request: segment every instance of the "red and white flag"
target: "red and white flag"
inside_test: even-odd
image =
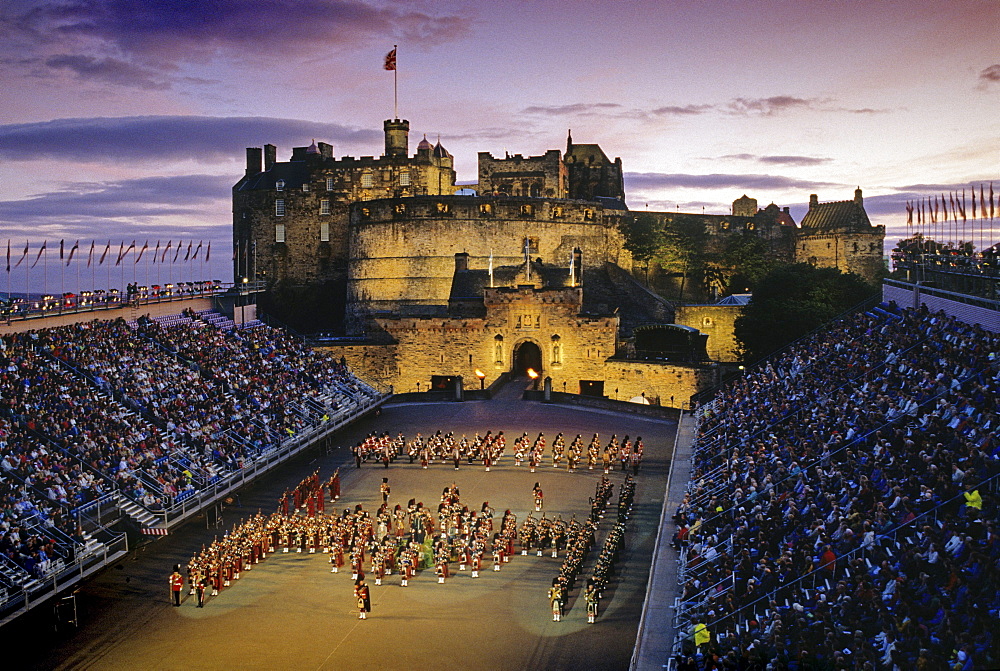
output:
[[[111,247],[110,239],[105,250],[102,254],[99,260],[99,265],[103,265],[105,259],[110,251]]]
[[[169,240],[160,260],[161,263],[164,263],[167,255],[172,246],[172,241]]]
[[[391,51],[386,54],[384,61],[384,69],[387,71],[396,71],[396,60],[397,50],[395,46]]]
[[[92,239],[92,246],[91,246],[88,258],[87,267],[91,267],[91,265],[95,251],[96,241]]]
[[[144,253],[148,248],[148,239],[141,249],[134,263],[137,264],[139,263]]]
[[[73,257],[79,246],[79,241],[78,239],[71,249],[67,261],[67,266],[69,266],[72,261]]]

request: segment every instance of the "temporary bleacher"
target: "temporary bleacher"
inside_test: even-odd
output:
[[[299,340],[285,340],[281,332],[256,321],[236,329],[233,321],[211,310],[123,322],[101,322],[39,330],[29,336],[5,336],[0,398],[9,399],[0,412],[0,457],[15,455],[20,468],[0,472],[0,488],[16,490],[27,514],[16,523],[46,539],[54,554],[40,562],[27,558],[24,565],[0,552],[0,622],[41,601],[39,596],[78,579],[125,552],[125,535],[109,531],[108,526],[124,516],[143,527],[171,527],[382,403],[387,397],[339,367],[329,356],[306,349]],[[47,463],[59,464],[93,489],[77,491],[74,479],[63,481],[72,498],[62,503],[52,500],[31,461],[38,454],[48,454]],[[224,420],[198,431],[192,414],[182,415],[166,409],[169,399],[197,395]],[[226,384],[227,371],[238,371],[247,357],[255,357],[258,344],[265,341],[274,358],[256,367],[253,390]],[[201,339],[218,348],[217,369],[204,369],[177,347],[180,341],[195,344]],[[73,425],[33,419],[33,413],[68,404],[85,412],[74,412]],[[108,431],[124,439],[116,450],[97,456],[102,441],[92,439]],[[288,397],[279,407],[265,413],[255,403],[272,398]],[[43,377],[48,386],[21,385],[21,372]],[[307,377],[295,367],[300,363],[312,370]],[[61,391],[47,399],[41,394],[48,388]]]

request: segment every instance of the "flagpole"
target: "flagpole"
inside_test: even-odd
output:
[[[396,57],[395,66],[393,70],[394,74],[394,119],[398,119],[398,64],[398,56],[397,45],[394,45],[394,53]]]

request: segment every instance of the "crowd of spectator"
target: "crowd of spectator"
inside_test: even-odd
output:
[[[1000,665],[1000,536],[996,500],[1000,461],[996,394],[1000,389],[1000,336],[937,313],[886,305],[848,318],[835,327],[806,340],[735,381],[702,410],[691,479],[686,497],[675,517],[679,527],[675,541],[681,552],[681,599],[678,668],[954,669],[992,668]]]
[[[160,324],[145,318],[129,323],[122,320],[89,322],[2,336],[0,349],[0,553],[33,575],[44,573],[53,554],[53,542],[43,531],[57,529],[62,539],[79,538],[79,509],[116,490],[151,511],[163,510],[179,498],[241,468],[282,442],[316,427],[377,392],[350,375],[343,364],[262,323],[246,329],[220,329],[193,313]],[[0,557],[0,580],[5,560]]]

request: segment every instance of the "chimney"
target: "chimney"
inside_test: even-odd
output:
[[[464,272],[468,270],[468,266],[469,254],[466,252],[460,252],[455,254],[455,272]]]
[[[270,170],[276,162],[276,146],[271,144],[264,144],[264,170]]]
[[[817,206],[818,206],[818,195],[816,194],[811,194],[810,197],[810,204],[809,202],[810,209],[812,209]]]
[[[854,193],[854,201],[858,206],[863,208],[863,200],[862,191],[859,186]]]
[[[258,147],[246,147],[246,176],[250,176],[258,174],[261,172],[262,158],[262,150]]]

